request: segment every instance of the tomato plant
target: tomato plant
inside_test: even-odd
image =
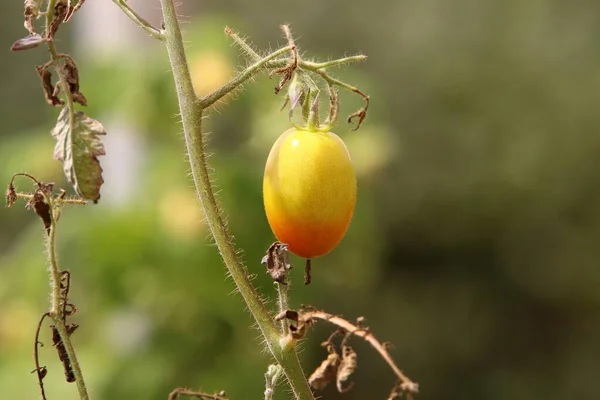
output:
[[[290,251],[297,255],[308,259],[318,257],[328,253],[341,241],[351,221],[356,201],[356,179],[349,153],[343,141],[335,133],[292,128],[282,134],[273,145],[267,160],[263,184],[263,193],[265,209],[270,226],[278,240],[289,245]]]

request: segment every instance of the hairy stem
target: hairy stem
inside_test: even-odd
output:
[[[289,292],[289,276],[286,283],[288,284],[277,283],[277,289],[279,313],[283,312],[289,309],[288,290]],[[287,322],[284,320],[280,321],[282,335],[287,335]]]
[[[61,275],[57,260],[55,239],[56,219],[51,211],[51,227],[46,239],[48,255],[48,265],[50,277],[51,291],[51,308],[48,314],[53,320],[70,360],[79,394],[80,400],[89,400],[89,396],[80,366],[66,326],[61,304],[60,287]],[[52,204],[52,200],[48,197],[46,197],[47,204]]]
[[[150,35],[159,40],[164,41],[165,35],[158,29],[154,27],[148,22],[144,19],[128,4],[126,0],[113,0],[114,3],[135,23],[139,26]]]
[[[250,279],[248,271],[239,258],[233,244],[232,238],[225,225],[220,208],[215,198],[207,167],[202,130],[202,119],[203,109],[194,92],[187,62],[181,33],[173,0],[161,0],[166,38],[166,45],[172,69],[179,105],[188,155],[196,191],[205,213],[209,227],[226,266],[238,289],[261,330],[268,348],[273,356],[282,367],[296,398],[302,400],[312,400],[313,396],[298,360],[295,347],[282,349],[279,342],[281,335],[274,321],[262,302]]]
[[[213,92],[207,95],[200,100],[200,107],[205,108],[209,107],[214,103],[233,91],[246,81],[253,75],[258,72],[271,60],[288,51],[294,48],[288,45],[287,47],[281,48],[262,59],[256,62],[247,68],[240,74],[238,75],[226,84]]]
[[[191,390],[184,388],[177,388],[170,393],[168,400],[178,400],[181,396],[185,396],[197,398],[205,400],[226,400],[225,395],[221,394],[212,395],[199,392]]]
[[[63,314],[60,308],[60,270],[57,263],[55,239],[56,221],[52,211],[50,212],[51,224],[50,230],[46,238],[46,242],[48,254],[48,265],[50,277],[51,293],[51,307],[48,315],[53,319],[56,327],[71,363],[79,394],[80,400],[88,400],[89,396],[80,366],[66,326]],[[61,57],[54,44],[53,39],[47,42],[51,58],[57,74],[66,99],[66,105],[69,111],[69,119],[71,125],[75,120],[75,111],[73,99],[66,77],[61,68],[60,61]],[[52,22],[53,11],[56,4],[56,0],[49,0],[47,5],[45,25],[46,32],[49,32],[49,28]],[[46,204],[53,205],[52,199],[48,196],[45,196]]]

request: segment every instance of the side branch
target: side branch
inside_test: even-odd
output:
[[[168,400],[179,400],[180,396],[184,396],[193,397],[206,400],[228,400],[224,391],[219,392],[218,394],[212,395],[199,392],[184,388],[178,388],[174,390],[169,394]]]
[[[353,335],[362,338],[370,344],[381,356],[389,366],[401,382],[401,389],[409,393],[417,394],[419,390],[418,383],[414,382],[409,378],[400,370],[387,350],[386,346],[377,339],[368,329],[355,325],[340,317],[321,311],[310,311],[301,313],[300,318],[304,321],[317,320],[315,319],[323,320],[338,326]]]
[[[139,26],[146,32],[155,38],[161,41],[165,41],[165,36],[163,32],[153,26],[139,15],[127,2],[126,0],[113,0],[114,3],[135,23]]]
[[[237,88],[246,81],[253,75],[263,69],[268,62],[288,51],[296,49],[291,46],[287,46],[278,50],[259,60],[250,66],[241,73],[226,84],[213,92],[200,99],[200,105],[203,109],[209,107],[222,98]]]

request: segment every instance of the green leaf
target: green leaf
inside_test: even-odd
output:
[[[104,182],[102,176],[103,171],[97,157],[106,154],[104,146],[98,136],[107,134],[101,123],[87,116],[82,112],[77,112],[71,117],[68,107],[64,107],[60,113],[56,125],[50,133],[57,141],[54,151],[54,158],[62,162],[66,177],[79,195],[86,199],[96,202],[100,199],[100,188]]]

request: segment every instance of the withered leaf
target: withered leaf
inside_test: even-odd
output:
[[[103,171],[97,157],[105,154],[105,148],[98,136],[107,134],[101,123],[87,116],[82,112],[75,112],[71,120],[69,109],[65,107],[60,112],[56,126],[52,129],[51,134],[57,141],[54,152],[54,158],[62,162],[65,175],[78,194],[84,198],[96,202],[100,199],[100,188],[104,182],[102,176]]]
[[[64,20],[64,22],[68,22],[74,13],[79,10],[85,1],[86,0],[79,0],[75,6],[72,6],[70,0],[67,14]]]
[[[52,336],[53,344],[57,350],[59,358],[63,365],[65,376],[67,382],[71,383],[76,381],[76,377],[73,370],[71,361],[69,357],[64,343],[55,325],[50,325],[52,332]]]
[[[11,47],[11,51],[21,51],[31,49],[36,47],[46,42],[47,40],[41,36],[37,34],[33,34],[26,37],[19,39],[13,43]]]
[[[347,123],[352,123],[353,119],[358,118],[358,122],[356,127],[352,130],[354,131],[358,130],[364,121],[367,115],[367,109],[365,108],[361,108],[355,112],[350,115],[347,119]]]
[[[40,5],[44,0],[24,0],[24,8],[25,6],[24,15],[25,19],[24,26],[32,35],[35,34],[35,29],[33,21],[39,14]]]
[[[292,268],[289,258],[289,254],[287,251],[288,246],[278,241],[276,241],[268,248],[267,253],[263,258],[261,262],[263,264],[267,264],[267,272],[272,278],[275,281],[282,284],[286,284],[286,275],[288,270]]]
[[[65,104],[58,96],[59,88],[59,84],[55,88],[52,82],[52,74],[49,69],[49,64],[44,64],[46,65],[36,66],[35,68],[41,80],[44,93],[46,100],[50,105],[55,106],[61,106]]]
[[[69,10],[69,5],[62,0],[59,0],[56,4],[54,9],[54,13],[52,21],[49,26],[46,35],[49,40],[53,40],[57,31],[59,27],[64,21],[66,17]]]
[[[311,375],[308,380],[309,385],[316,390],[323,390],[336,376],[337,371],[340,364],[340,357],[333,347],[329,346],[329,353],[327,357],[320,365]]]
[[[47,234],[51,234],[50,233],[52,222],[50,211],[50,205],[46,202],[41,190],[37,190],[29,201],[26,205],[26,209],[31,209],[41,218],[45,228]]]
[[[87,100],[84,95],[80,92],[79,85],[79,73],[74,61],[70,56],[64,56],[65,62],[63,69],[65,73],[65,77],[69,85],[69,90],[71,93],[73,100],[78,103],[85,106],[87,105]]]
[[[344,388],[343,385],[350,377],[356,369],[357,365],[357,354],[351,346],[344,345],[342,349],[342,358],[341,362],[337,371],[336,381],[336,385],[339,392],[342,393],[349,391],[353,385],[352,383]]]

